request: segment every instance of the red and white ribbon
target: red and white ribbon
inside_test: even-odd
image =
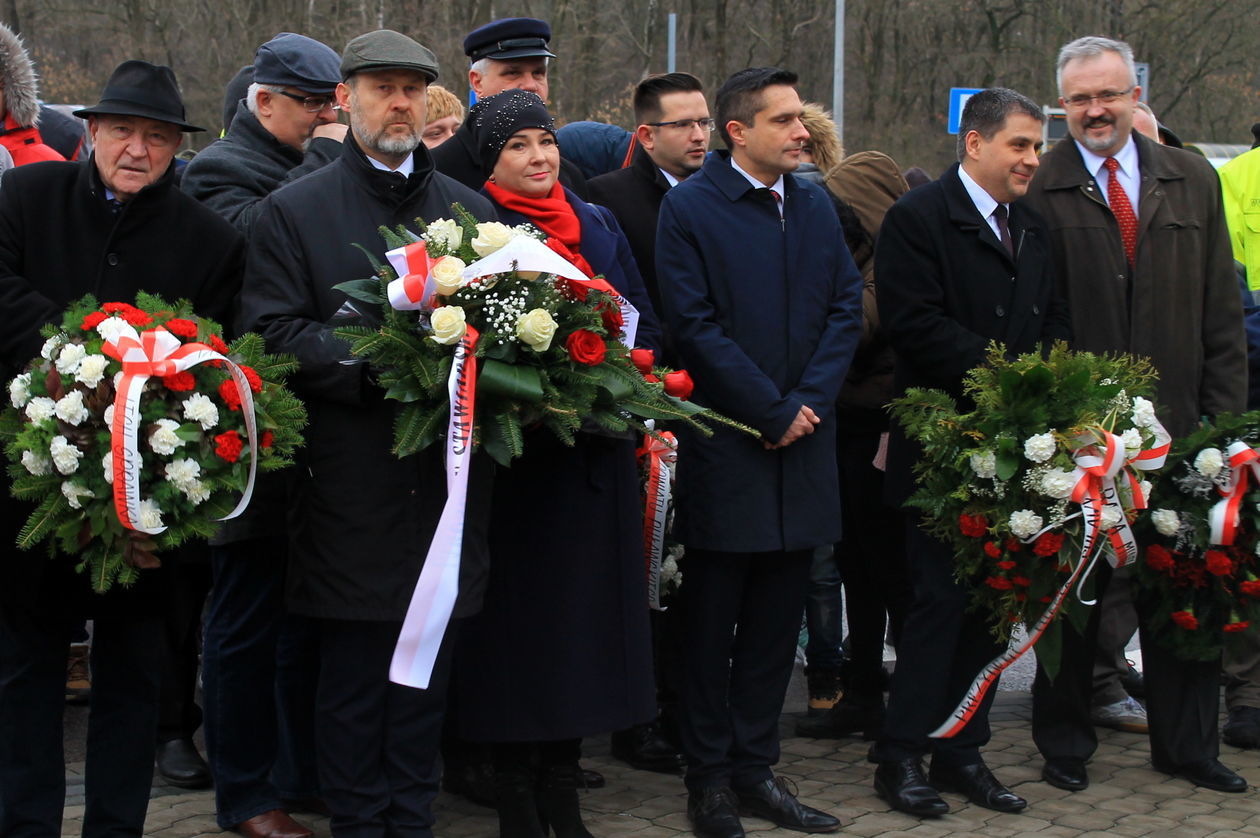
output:
[[[1210,544],[1228,546],[1233,544],[1237,536],[1239,521],[1239,511],[1243,497],[1249,489],[1249,482],[1253,477],[1260,481],[1260,453],[1239,439],[1227,448],[1228,464],[1231,471],[1229,483],[1224,487],[1217,487],[1222,499],[1213,506],[1209,513],[1210,532],[1209,537]]]
[[[474,351],[479,334],[470,324],[456,348],[448,381],[449,411],[446,453],[447,498],[408,608],[390,665],[390,680],[401,685],[424,689],[428,687],[437,656],[457,599],[469,473],[472,455],[477,367]]]
[[[137,445],[141,419],[139,407],[144,384],[150,376],[164,377],[185,371],[199,364],[217,360],[225,363],[236,384],[240,397],[250,451],[248,478],[242,497],[235,508],[220,520],[228,520],[241,514],[251,501],[257,466],[257,435],[252,393],[248,380],[237,364],[202,343],[182,343],[176,336],[160,326],[140,333],[123,320],[117,319],[114,338],[105,340],[102,352],[122,363],[122,375],[117,386],[111,435],[114,502],[119,521],[127,528],[148,534],[160,534],[166,526],[147,528],[140,524],[140,477],[143,465]]]
[[[672,472],[671,464],[676,461],[677,440],[671,432],[663,432],[660,439],[646,434],[638,453],[647,460],[648,476],[646,490],[643,533],[648,587],[648,603],[651,610],[661,610],[660,595],[660,580],[668,507],[671,495]]]
[[[434,262],[428,255],[425,241],[421,240],[389,251],[385,255],[399,277],[388,284],[387,293],[391,306],[398,310],[432,310],[435,284],[430,273]]]

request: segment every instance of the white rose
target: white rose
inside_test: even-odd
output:
[[[29,450],[23,450],[21,457],[21,463],[31,475],[40,476],[49,474],[52,468],[52,463],[48,458],[40,456],[34,452]]]
[[[27,372],[19,375],[12,380],[9,385],[9,392],[12,405],[15,408],[20,409],[24,407],[31,398],[30,390],[31,374]]]
[[[1042,476],[1040,482],[1040,490],[1044,495],[1058,499],[1064,499],[1070,497],[1077,481],[1074,473],[1069,471],[1055,470],[1048,470]]]
[[[474,251],[483,258],[500,249],[518,234],[508,226],[498,222],[485,222],[476,225],[477,235],[472,241],[471,245]]]
[[[186,420],[200,423],[203,430],[208,430],[214,427],[219,421],[219,412],[217,407],[211,399],[201,393],[195,393],[182,402],[183,415]]]
[[[112,428],[114,416],[115,406],[111,402],[105,409],[103,413],[103,421],[107,427]]]
[[[1055,453],[1057,446],[1053,434],[1048,432],[1029,437],[1024,444],[1024,454],[1030,461],[1039,463],[1048,460]]]
[[[169,455],[174,453],[176,449],[184,445],[185,441],[176,434],[180,424],[172,420],[163,418],[156,421],[157,428],[150,435],[148,440],[150,448],[156,453],[163,455]]]
[[[129,325],[121,317],[111,316],[102,321],[96,326],[96,330],[101,337],[105,340],[112,343],[116,343],[119,335],[128,329]]]
[[[430,318],[430,324],[433,329],[434,333],[431,337],[437,343],[445,345],[453,345],[459,342],[465,334],[467,326],[463,308],[458,306],[441,306],[434,310]]]
[[[464,284],[462,273],[466,266],[464,262],[457,257],[448,255],[441,258],[431,267],[431,273],[438,293],[447,296],[456,293]]]
[[[165,479],[173,484],[178,488],[182,489],[196,480],[200,474],[200,466],[195,460],[188,458],[173,460],[164,466]]]
[[[1166,537],[1174,535],[1180,529],[1180,520],[1177,511],[1166,509],[1156,509],[1151,514],[1151,520],[1158,533]]]
[[[64,375],[72,375],[77,372],[80,364],[87,354],[83,345],[71,343],[62,347],[57,355],[56,364],[57,370]]]
[[[102,459],[102,466],[105,482],[113,484],[113,459],[112,450],[107,450]]]
[[[440,219],[431,223],[427,226],[424,238],[430,243],[444,245],[449,253],[457,250],[462,242],[463,230],[454,219]]]
[[[1127,453],[1131,456],[1141,451],[1143,446],[1143,441],[1141,433],[1137,428],[1130,428],[1123,433],[1120,438],[1124,445]]]
[[[1033,511],[1025,509],[1014,512],[1009,517],[1008,526],[1014,536],[1022,540],[1030,538],[1043,527],[1043,519]]]
[[[55,407],[56,416],[63,421],[73,426],[78,426],[89,417],[89,412],[83,402],[83,392],[78,390],[73,390],[56,402]]]
[[[149,498],[140,501],[138,505],[139,520],[140,526],[146,529],[155,529],[163,527],[162,516],[162,511],[153,499]]]
[[[1153,403],[1148,399],[1141,397],[1135,397],[1133,400],[1133,408],[1132,417],[1134,424],[1141,428],[1151,428],[1155,426],[1158,421],[1156,417]]]
[[[1117,505],[1108,505],[1103,507],[1100,517],[1100,527],[1104,530],[1109,530],[1120,524],[1123,518],[1123,514],[1121,508]]]
[[[51,398],[45,397],[33,397],[27,404],[25,410],[26,415],[31,422],[36,424],[52,418],[55,414],[56,403]]]
[[[518,318],[516,326],[516,337],[537,352],[543,352],[550,348],[557,326],[550,313],[541,308],[535,308]]]
[[[98,385],[104,376],[109,360],[105,355],[93,354],[83,358],[76,374],[76,380],[89,387],[94,387]]]
[[[61,491],[68,501],[72,509],[82,509],[81,499],[95,497],[94,493],[88,488],[72,483],[69,481],[64,481],[61,485]]]
[[[1215,448],[1206,448],[1199,452],[1194,461],[1194,469],[1206,477],[1213,478],[1219,474],[1224,464],[1223,456],[1220,450]]]
[[[72,444],[63,436],[58,435],[53,438],[50,445],[50,452],[52,460],[58,472],[64,475],[68,475],[77,471],[79,462],[83,455],[82,451]]]
[[[54,335],[46,340],[42,346],[40,352],[41,357],[47,360],[52,360],[53,355],[56,351],[63,343],[63,339],[61,335]]]

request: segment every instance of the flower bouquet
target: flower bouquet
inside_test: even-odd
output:
[[[1046,632],[1061,609],[1086,616],[1067,596],[1072,585],[1079,585],[1075,599],[1089,602],[1089,566],[1106,550],[1116,565],[1132,561],[1136,552],[1128,521],[1144,505],[1151,486],[1139,474],[1157,468],[1169,441],[1147,397],[1153,389],[1154,372],[1146,360],[1071,352],[1059,343],[1044,358],[1039,352],[1008,359],[997,345],[991,347],[986,364],[968,373],[962,389],[974,408],[963,411],[952,397],[940,391],[913,389],[893,403],[893,413],[923,450],[915,469],[919,487],[908,503],[923,510],[923,528],[954,549],[957,578],[972,590],[972,607],[989,617],[995,637],[1007,641],[1016,622],[1026,623],[1032,644],[1045,635],[1038,653],[1051,674],[1057,670],[1058,630]]]
[[[263,354],[263,339],[251,334],[225,345],[218,324],[196,316],[187,300],[172,304],[142,293],[134,305],[85,297],[68,308],[61,326],[45,325],[43,349],[26,370],[8,383],[9,404],[0,417],[14,496],[37,504],[18,534],[17,545],[25,550],[46,542],[50,553],[77,556],[77,570],[90,573],[93,589],[105,593],[113,584],[132,585],[140,569],[160,564],[155,553],[191,538],[212,536],[217,521],[238,515],[249,501],[255,472],[288,466],[306,420],[304,406],[281,385],[296,365],[288,359]]]
[[[1260,619],[1260,511],[1260,457],[1260,412],[1239,416],[1223,415],[1183,440],[1178,441],[1157,483],[1157,499],[1150,514],[1139,524],[1146,548],[1137,568],[1138,594],[1150,616],[1150,627],[1160,641],[1176,655],[1189,660],[1211,660],[1220,654],[1223,643],[1230,637],[1251,629]]]
[[[395,452],[401,457],[432,445],[444,430],[454,402],[453,366],[466,357],[476,362],[467,377],[475,380],[476,401],[459,401],[459,410],[472,413],[472,442],[504,466],[524,451],[524,428],[543,426],[570,446],[583,426],[613,432],[648,431],[645,420],[684,420],[709,433],[699,419],[736,424],[687,401],[693,386],[688,373],[659,367],[649,350],[633,348],[638,313],[602,277],[589,278],[563,257],[563,246],[529,224],[511,227],[498,223],[479,223],[458,204],[452,207],[455,218],[416,223],[424,233],[417,242],[404,228],[381,231],[391,249],[386,265],[370,256],[377,276],[336,286],[353,300],[381,307],[382,325],[342,325],[336,333],[351,344],[351,353],[367,362],[388,397],[404,403],[396,425]]]

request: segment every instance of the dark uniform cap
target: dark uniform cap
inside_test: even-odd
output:
[[[540,128],[549,132],[554,136],[556,132],[554,121],[542,100],[533,92],[516,89],[512,89],[478,100],[471,108],[467,122],[476,142],[483,173],[488,177],[493,171],[503,148],[512,135],[525,128]]]
[[[185,111],[174,72],[169,67],[138,60],[128,60],[120,64],[113,72],[102,90],[100,102],[96,105],[74,111],[72,115],[83,118],[99,115],[135,116],[175,124],[181,131],[198,132],[206,129],[185,122]]]
[[[431,83],[438,77],[439,67],[437,59],[431,51],[411,38],[395,31],[383,29],[363,34],[351,40],[347,45],[341,60],[340,71],[343,80],[357,72],[393,69],[413,70],[425,74]]]
[[[255,57],[253,79],[255,83],[266,85],[291,86],[313,94],[331,94],[342,79],[339,67],[340,59],[333,49],[320,42],[299,34],[282,32],[259,47]]]
[[[506,18],[493,21],[474,30],[463,40],[464,51],[473,63],[483,58],[502,60],[525,57],[557,57],[547,48],[552,35],[550,26],[546,21],[530,18]]]

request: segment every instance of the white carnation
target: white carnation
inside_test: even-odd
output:
[[[1042,494],[1058,499],[1065,499],[1071,496],[1077,481],[1074,472],[1058,470],[1048,470],[1042,475],[1039,488]]]
[[[113,457],[112,450],[107,450],[103,456],[101,461],[105,482],[113,484]]]
[[[982,479],[989,479],[996,476],[996,457],[994,452],[990,450],[986,450],[978,453],[971,454],[969,458],[970,466],[975,475]]]
[[[1008,523],[1009,528],[1014,536],[1022,540],[1030,538],[1043,527],[1043,519],[1033,511],[1025,509],[1017,511],[1011,514]]]
[[[73,483],[69,481],[64,481],[61,485],[61,491],[68,501],[72,509],[82,509],[81,499],[96,497],[90,489]]]
[[[40,476],[49,474],[52,468],[52,461],[46,457],[42,457],[30,450],[23,450],[21,457],[21,463],[31,475]]]
[[[1158,533],[1166,537],[1174,535],[1180,529],[1180,520],[1177,512],[1169,509],[1156,509],[1151,514],[1151,520]]]
[[[41,357],[47,360],[52,360],[53,355],[63,343],[63,335],[54,335],[46,340],[42,346],[40,352]]]
[[[155,529],[163,527],[162,516],[162,511],[153,499],[149,498],[140,501],[138,505],[139,520],[140,526],[146,529]]]
[[[86,349],[81,344],[70,343],[62,347],[57,355],[56,364],[57,371],[65,375],[73,375],[77,372],[82,361],[86,356]]]
[[[96,387],[104,377],[109,360],[105,355],[91,354],[83,358],[76,374],[76,380],[89,387]]]
[[[1024,445],[1024,454],[1030,461],[1039,463],[1048,460],[1055,453],[1057,446],[1052,433],[1046,432],[1028,438]]]
[[[1100,527],[1104,530],[1109,530],[1120,524],[1123,518],[1123,514],[1121,508],[1117,505],[1108,505],[1103,507],[1100,517]]]
[[[111,316],[102,321],[96,326],[96,330],[101,337],[105,340],[112,343],[116,343],[119,336],[130,327],[121,317]]]
[[[20,409],[24,407],[30,399],[31,395],[30,392],[31,374],[27,372],[19,375],[12,380],[9,385],[9,392],[12,405],[15,408]]]
[[[200,504],[210,497],[210,491],[208,486],[200,480],[192,480],[188,485],[179,487],[180,489],[191,502],[195,506]]]
[[[156,421],[157,428],[149,435],[149,446],[156,453],[163,455],[169,455],[174,453],[176,449],[184,445],[185,441],[178,437],[176,433],[180,424],[170,419],[163,418]]]
[[[1213,478],[1219,474],[1225,464],[1221,451],[1216,448],[1206,448],[1199,452],[1194,461],[1194,469],[1206,477]]]
[[[1140,480],[1138,485],[1143,496],[1149,503],[1153,488],[1151,482],[1144,480]]]
[[[178,489],[183,489],[197,479],[200,474],[200,466],[195,460],[188,458],[173,460],[164,466],[165,479],[174,484]]]
[[[25,410],[26,415],[31,422],[36,424],[50,419],[54,417],[56,404],[50,397],[33,397],[27,404]]]
[[[115,411],[115,406],[111,402],[105,409],[103,413],[103,420],[107,427],[112,428]]]
[[[89,417],[89,412],[84,404],[82,391],[72,390],[55,403],[55,413],[58,418],[70,425],[77,426]]]
[[[58,435],[53,438],[50,445],[50,452],[54,465],[59,473],[68,475],[77,471],[79,462],[83,455],[82,451],[72,444],[63,436]]]
[[[1152,428],[1159,423],[1156,417],[1153,403],[1148,399],[1141,397],[1135,397],[1133,400],[1133,408],[1132,417],[1134,424],[1141,428]]]
[[[464,231],[454,219],[439,219],[429,224],[426,229],[424,238],[435,245],[444,245],[448,252],[452,253],[460,247]]]
[[[200,423],[203,430],[209,430],[219,423],[219,412],[217,407],[211,399],[201,393],[195,393],[182,402],[183,415],[186,420]]]
[[[1123,433],[1120,437],[1126,449],[1126,452],[1131,456],[1141,451],[1143,447],[1143,439],[1140,431],[1135,428],[1130,428]]]

